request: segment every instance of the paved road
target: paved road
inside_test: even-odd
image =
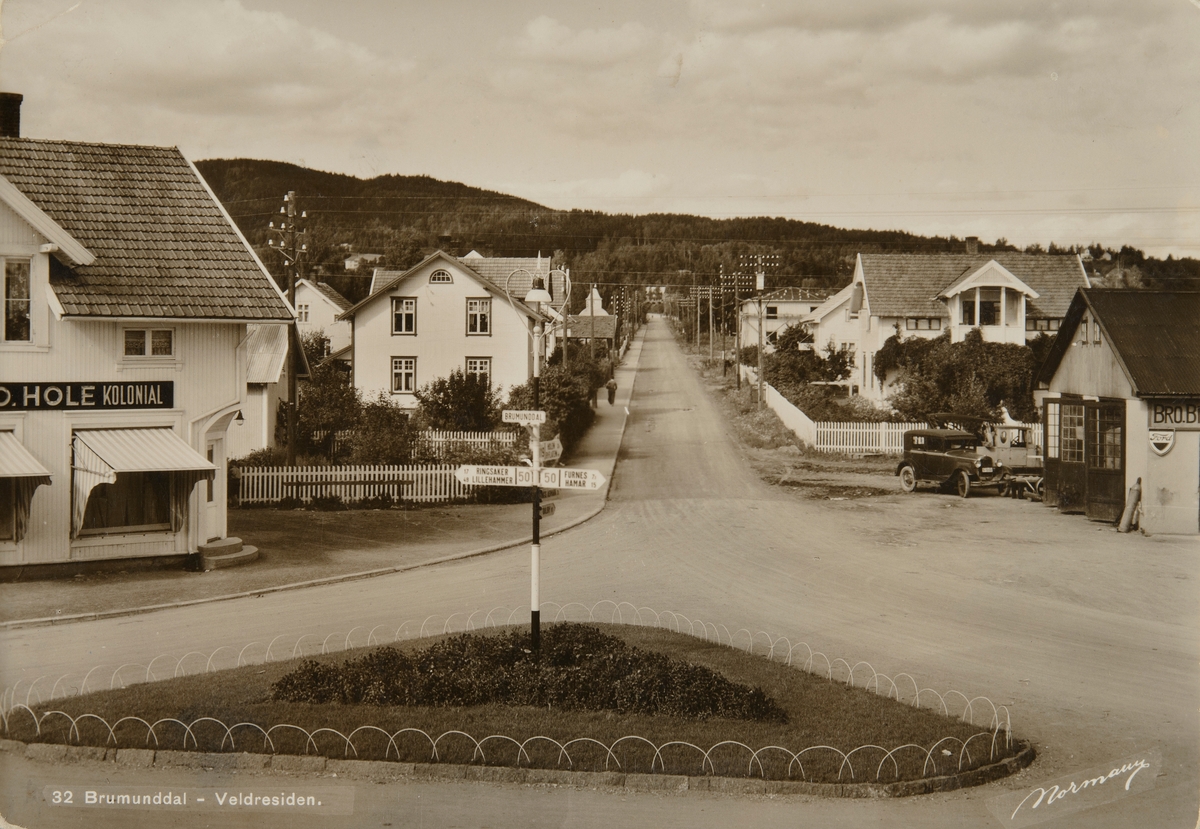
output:
[[[1195,540],[1129,536],[1025,502],[996,498],[961,499],[924,495],[841,502],[804,502],[760,483],[735,452],[721,420],[661,321],[650,324],[608,510],[577,530],[549,540],[543,549],[542,597],[548,603],[622,601],[806,642],[831,657],[866,660],[884,674],[910,673],[925,687],[985,696],[1012,709],[1015,731],[1038,742],[1042,757],[1019,779],[968,791],[893,802],[722,800],[599,792],[542,791],[526,796],[503,787],[432,784],[420,787],[421,821],[430,825],[559,824],[718,825],[749,817],[758,825],[986,826],[991,820],[985,802],[998,794],[1106,764],[1141,748],[1161,751],[1164,769],[1153,790],[1056,822],[1053,826],[1194,826],[1197,817],[1200,720],[1200,599],[1194,586],[1200,575]],[[153,663],[155,675],[171,674],[177,656],[258,641],[246,654],[256,657],[276,635],[272,656],[287,655],[303,632],[310,643],[335,631],[363,643],[372,627],[378,635],[452,626],[506,616],[528,602],[528,550],[523,548],[426,570],[289,594],[66,627],[17,631],[1,635],[4,685],[16,677],[78,675],[91,664]],[[391,813],[364,801],[354,826]],[[30,805],[10,788],[4,800],[18,808],[13,819]],[[94,673],[91,686],[107,683],[111,668]],[[215,657],[233,661],[233,648]]]

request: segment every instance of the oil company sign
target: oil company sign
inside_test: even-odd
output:
[[[0,383],[0,411],[50,410],[65,409],[173,409],[173,381],[115,382],[25,383]]]
[[[1169,401],[1147,401],[1149,427],[1150,431],[1171,429],[1193,431],[1200,430],[1200,399],[1180,399]]]

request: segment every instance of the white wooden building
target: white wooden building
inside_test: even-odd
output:
[[[350,322],[337,318],[353,305],[327,283],[301,278],[296,284],[297,329],[303,335],[321,332],[328,342],[327,354],[337,352],[349,346],[351,337]]]
[[[111,559],[183,558],[207,541],[226,537],[225,486],[227,431],[245,402],[247,323],[292,323],[293,312],[194,167],[174,148],[103,145],[0,137],[0,248],[5,304],[0,342],[0,570],[21,567],[26,573]]]
[[[528,288],[528,277],[522,287],[509,286],[515,296],[510,300],[503,287],[456,258],[439,250],[406,272],[376,272],[372,293],[341,316],[352,322],[353,383],[368,398],[383,392],[403,408],[416,408],[416,390],[457,370],[485,377],[505,395],[512,387],[526,383],[532,375],[531,331],[540,314],[520,301]]]

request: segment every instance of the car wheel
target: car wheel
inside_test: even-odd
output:
[[[915,491],[917,484],[914,467],[906,465],[901,468],[899,474],[900,484],[903,491],[909,493]]]
[[[959,496],[963,498],[968,497],[970,490],[970,479],[965,471],[960,470],[957,474],[955,480],[956,491]]]

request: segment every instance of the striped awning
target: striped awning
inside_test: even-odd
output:
[[[170,428],[132,428],[128,429],[81,430],[75,431],[75,438],[82,443],[113,472],[194,471],[215,472],[216,466],[193,449]]]
[[[0,477],[18,478],[33,477],[45,477],[49,483],[50,472],[27,450],[17,438],[13,431],[0,431]]]

